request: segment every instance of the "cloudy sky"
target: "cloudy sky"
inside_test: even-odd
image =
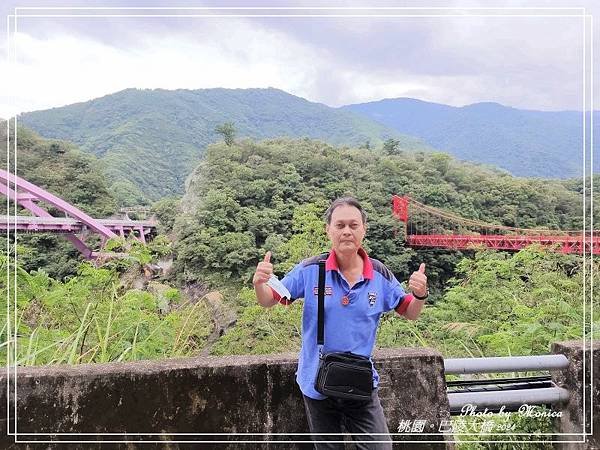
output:
[[[547,110],[582,110],[583,104],[584,50],[584,20],[580,6],[597,20],[600,12],[597,1],[538,1],[535,9],[523,9],[532,3],[505,0],[491,3],[482,1],[382,2],[319,2],[293,1],[248,2],[176,2],[180,9],[41,9],[55,6],[160,7],[173,2],[142,1],[5,1],[0,6],[4,28],[0,69],[3,79],[0,95],[0,117],[87,100],[131,87],[177,89],[275,87],[310,100],[333,106],[397,97],[410,97],[458,106],[484,101],[492,101],[519,108]],[[290,7],[333,6],[347,8],[335,10],[311,9],[290,10],[276,9],[217,10],[183,9],[188,7],[252,5]],[[463,10],[387,9],[346,9],[352,7],[386,7],[390,5],[407,7],[422,6],[472,8]],[[16,13],[18,24],[6,33],[7,16]],[[599,54],[599,22],[594,28],[594,43]],[[249,16],[245,17],[219,17],[215,14]],[[597,74],[594,92],[600,92]],[[52,14],[75,17],[47,17]],[[482,9],[501,6],[508,9]],[[589,52],[591,33],[586,46]]]

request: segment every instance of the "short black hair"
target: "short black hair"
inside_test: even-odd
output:
[[[347,196],[339,198],[333,201],[327,210],[325,214],[325,219],[327,224],[330,225],[333,212],[337,207],[345,205],[353,206],[359,210],[361,214],[363,224],[366,224],[367,218],[366,213],[356,198]]]

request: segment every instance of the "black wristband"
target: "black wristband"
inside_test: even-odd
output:
[[[428,298],[429,294],[429,290],[427,290],[425,296],[421,297],[415,294],[413,291],[412,296],[418,300],[424,300]]]

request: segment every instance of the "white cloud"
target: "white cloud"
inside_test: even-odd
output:
[[[7,61],[0,61],[0,73],[7,74],[0,98],[0,117],[87,100],[131,87],[171,89],[275,87],[305,98],[335,106],[384,98],[407,96],[454,105],[493,100],[516,107],[547,109],[576,108],[581,104],[581,59],[579,27],[567,19],[518,19],[513,26],[511,20],[474,18],[389,21],[333,19],[329,20],[293,19],[289,21],[250,19],[185,19],[169,20],[128,18],[103,22],[94,18],[84,22],[51,23],[51,28],[45,29],[49,22],[29,22],[16,37],[17,64],[9,68]]]
[[[278,87],[299,95],[306,94],[304,87],[315,76],[321,55],[319,50],[305,46],[286,35],[251,27],[247,22],[240,21],[235,24],[229,22],[207,41],[199,41],[189,34],[154,36],[146,35],[135,47],[119,48],[81,37],[62,34],[43,40],[19,31],[15,37],[16,49],[16,62],[9,68],[6,62],[0,63],[0,73],[9,73],[4,89],[8,90],[7,94],[0,97],[0,118],[16,113],[64,105],[87,100],[130,87],[175,89],[180,88],[194,89],[215,87],[238,88],[261,87]],[[6,97],[11,98],[12,102],[6,102]]]

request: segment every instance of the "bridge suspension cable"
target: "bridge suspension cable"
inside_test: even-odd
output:
[[[394,216],[404,223],[406,241],[409,246],[416,247],[436,247],[456,249],[465,249],[480,245],[499,250],[518,250],[535,243],[556,248],[563,253],[576,253],[591,252],[595,254],[600,254],[600,230],[594,230],[585,235],[582,230],[564,230],[544,228],[527,228],[492,224],[478,220],[464,218],[456,214],[423,204],[407,196],[398,196],[394,195],[392,202]]]

